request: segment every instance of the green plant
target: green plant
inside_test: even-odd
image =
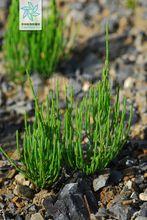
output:
[[[17,135],[17,148],[20,155],[21,166],[19,166],[10,158],[7,155],[1,147],[0,149],[14,167],[22,173],[39,187],[43,188],[50,185],[58,178],[60,170],[60,165],[66,166],[75,170],[80,170],[87,174],[91,174],[98,170],[105,168],[112,159],[117,156],[117,155],[124,145],[127,140],[130,129],[132,114],[132,108],[131,108],[128,122],[126,122],[126,99],[124,99],[122,110],[119,101],[119,92],[118,90],[114,100],[112,99],[109,78],[109,56],[108,33],[108,26],[106,29],[106,59],[104,69],[103,67],[102,79],[95,87],[91,88],[88,95],[84,97],[80,104],[75,104],[72,88],[70,94],[66,93],[66,108],[64,114],[59,107],[59,91],[57,86],[55,98],[52,95],[51,99],[47,99],[45,107],[44,105],[40,106],[36,97],[30,79],[30,84],[34,93],[35,107],[35,119],[32,126],[27,123],[27,117],[25,117],[25,130],[23,140],[22,154],[18,142],[18,132]]]
[[[30,72],[35,71],[45,76],[48,76],[53,73],[60,59],[63,54],[64,45],[63,36],[63,22],[59,15],[56,4],[56,0],[51,0],[50,4],[49,15],[43,19],[43,31],[19,31],[19,0],[12,0],[10,8],[10,12],[9,14],[3,48],[5,53],[6,65],[11,75],[14,76],[18,73],[24,73],[27,68]]]
[[[137,4],[137,0],[126,0],[126,6],[129,8],[134,10],[136,8]]]
[[[40,188],[44,188],[53,184],[59,175],[61,167],[60,160],[61,162],[61,147],[60,142],[61,136],[60,138],[61,132],[61,124],[59,108],[58,99],[58,92],[56,95],[56,100],[52,98],[51,100],[47,99],[46,106],[42,105],[40,108],[37,97],[35,95],[34,91],[32,86],[32,90],[34,94],[35,104],[35,119],[32,126],[27,121],[27,117],[25,117],[25,130],[23,138],[23,146],[22,153],[19,146],[18,135],[17,131],[16,136],[17,149],[21,162],[21,166],[16,164],[4,151],[1,147],[0,150],[6,157],[13,166],[20,172],[24,174],[26,178],[30,179],[36,186]],[[31,86],[32,84],[30,79]],[[43,113],[46,112],[46,114]]]
[[[71,93],[71,100],[67,106],[65,113],[63,141],[64,147],[64,159],[71,168],[80,170],[88,174],[94,173],[97,170],[101,170],[108,165],[108,164],[119,152],[124,145],[127,140],[130,128],[131,121],[132,115],[132,111],[131,109],[128,124],[126,121],[126,99],[124,99],[122,111],[120,108],[119,97],[119,91],[117,92],[114,103],[110,104],[112,100],[109,79],[108,77],[109,73],[109,56],[108,33],[108,26],[106,29],[106,59],[104,69],[103,67],[102,79],[95,87],[90,89],[89,95],[86,96],[79,105],[76,106],[75,111],[73,109],[73,97]]]

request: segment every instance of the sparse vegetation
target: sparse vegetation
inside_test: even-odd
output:
[[[131,109],[129,119],[126,119],[126,101],[124,98],[123,109],[120,108],[119,97],[119,92],[117,92],[115,99],[112,104],[112,101],[109,78],[109,56],[108,33],[108,26],[106,29],[106,59],[102,75],[102,79],[95,87],[91,88],[88,95],[84,98],[80,104],[74,105],[73,94],[71,89],[71,95],[66,97],[66,108],[63,114],[61,112],[59,106],[59,94],[57,88],[56,97],[46,101],[46,108],[42,106],[40,107],[37,98],[34,93],[35,103],[35,119],[33,124],[31,127],[27,122],[27,118],[25,118],[25,131],[23,139],[23,149],[22,154],[20,154],[20,160],[22,164],[22,167],[16,165],[16,163],[10,159],[2,149],[1,150],[13,165],[20,171],[24,173],[26,177],[33,181],[37,186],[43,188],[53,183],[57,178],[60,172],[60,168],[66,164],[69,167],[74,170],[80,170],[87,174],[91,174],[106,167],[111,160],[117,155],[127,140],[130,128],[132,113]],[[17,136],[17,147],[18,145],[18,134]],[[20,148],[18,146],[18,150],[20,153]]]
[[[132,114],[132,110],[130,110],[130,115],[128,120],[126,123],[126,99],[124,99],[123,104],[123,110],[120,109],[119,96],[119,91],[117,92],[114,103],[111,105],[111,95],[109,77],[109,57],[108,34],[108,27],[106,33],[106,59],[104,69],[103,67],[102,80],[94,88],[90,89],[90,92],[76,108],[75,114],[71,104],[66,106],[68,106],[65,113],[64,128],[64,142],[65,154],[64,160],[66,160],[68,165],[75,169],[75,168],[89,174],[93,173],[97,170],[101,170],[108,165],[111,160],[116,157],[116,156],[124,145],[128,137],[131,122]],[[72,117],[73,113],[75,117]]]
[[[134,10],[136,8],[137,4],[137,0],[126,0],[126,6],[129,8]]]

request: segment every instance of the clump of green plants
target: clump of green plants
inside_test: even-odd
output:
[[[102,79],[95,87],[90,89],[89,94],[84,98],[80,104],[76,106],[75,110],[73,110],[73,105],[71,105],[72,101],[68,104],[65,113],[63,142],[64,146],[64,159],[71,168],[74,169],[80,170],[87,174],[95,173],[95,171],[104,169],[113,158],[116,157],[119,152],[127,141],[131,123],[132,113],[132,109],[130,109],[130,114],[129,119],[126,119],[126,100],[124,97],[123,105],[123,109],[120,108],[119,97],[119,92],[118,90],[112,105],[112,100],[110,87],[109,76],[109,59],[108,30],[108,26],[106,29],[106,59],[102,74]],[[71,96],[71,100],[73,100],[72,95]]]
[[[63,21],[60,16],[57,7],[55,0],[51,0],[50,3],[49,13],[47,17],[43,19],[43,30],[39,31],[19,31],[19,0],[12,0],[9,13],[7,24],[5,37],[4,42],[4,47],[3,47],[5,55],[6,65],[12,77],[20,74],[21,76],[27,69],[31,72],[37,72],[45,76],[50,76],[54,71],[60,59],[63,54],[64,45],[63,32]]]
[[[19,135],[17,131],[16,136],[17,151],[21,162],[21,166],[17,165],[4,151],[1,147],[1,150],[6,157],[9,161],[19,172],[23,173],[25,177],[31,180],[36,186],[40,188],[44,188],[53,184],[58,177],[61,169],[61,145],[60,141],[61,137],[61,124],[59,108],[58,100],[59,94],[56,94],[56,101],[54,98],[46,100],[46,105],[39,106],[39,103],[37,98],[35,95],[32,84],[29,77],[31,87],[34,94],[35,104],[35,118],[33,124],[28,123],[27,116],[25,116],[25,130],[23,138],[23,148],[21,152],[19,141]],[[46,112],[46,114],[43,113]]]
[[[127,141],[130,129],[132,114],[132,107],[130,111],[129,119],[126,118],[126,99],[124,99],[122,109],[119,100],[119,91],[117,91],[116,95],[112,100],[109,78],[109,61],[108,26],[106,29],[106,59],[102,74],[102,79],[98,84],[91,88],[87,96],[84,97],[80,104],[74,104],[74,96],[71,88],[71,92],[66,94],[66,107],[63,113],[59,107],[59,91],[57,86],[56,95],[47,100],[45,105],[39,105],[39,101],[35,95],[30,79],[30,84],[34,93],[35,107],[35,119],[32,126],[27,121],[27,116],[25,119],[25,130],[23,140],[22,153],[19,147],[18,140],[18,132],[17,135],[17,148],[20,155],[21,166],[19,166],[12,160],[7,155],[1,147],[1,150],[15,168],[21,172],[37,186],[43,188],[53,184],[60,174],[61,167],[65,166],[73,171],[78,170],[87,174],[92,174],[105,168],[112,159],[117,156],[117,155]]]
[[[131,9],[134,10],[136,8],[137,4],[137,0],[126,0],[126,6]]]

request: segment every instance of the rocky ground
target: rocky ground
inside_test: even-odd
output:
[[[147,40],[147,5],[146,1],[138,0],[138,7],[134,10],[129,9],[124,6],[122,1],[114,0],[60,0],[58,3],[65,18],[67,32],[70,32],[70,40],[67,47],[71,48],[71,55],[65,60],[60,65],[57,72],[49,79],[45,80],[41,79],[37,73],[33,73],[32,78],[36,91],[40,97],[40,101],[44,100],[50,89],[54,89],[57,79],[63,87],[60,88],[61,100],[61,108],[64,108],[64,90],[66,86],[73,86],[75,95],[75,100],[80,101],[91,86],[100,80],[102,67],[105,55],[105,23],[109,18],[110,32],[110,53],[111,61],[110,76],[113,93],[116,85],[120,84],[120,102],[125,95],[128,99],[128,108],[132,103],[134,107],[134,113],[131,130],[131,136],[130,140],[124,147],[117,158],[111,162],[107,169],[100,173],[87,177],[80,173],[65,173],[60,179],[52,188],[47,190],[37,191],[30,182],[12,168],[4,157],[0,154],[0,219],[33,220],[51,219],[60,220],[89,220],[103,219],[134,220],[143,220],[147,219]],[[0,142],[9,153],[13,159],[17,160],[17,154],[15,150],[15,134],[16,130],[23,131],[23,121],[24,113],[27,112],[33,118],[34,104],[32,98],[31,92],[27,82],[22,85],[9,80],[4,65],[3,52],[0,48]],[[4,31],[6,10],[5,9],[5,1],[0,1],[0,47],[1,49]]]

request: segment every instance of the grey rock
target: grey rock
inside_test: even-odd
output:
[[[118,10],[119,5],[119,1],[117,0],[100,0],[100,1],[103,6],[104,7],[108,7],[111,11],[112,12],[116,11],[117,10]]]
[[[51,217],[57,220],[86,220],[89,218],[89,214],[86,205],[85,206],[84,196],[82,192],[79,188],[78,183],[72,183],[65,185],[65,186],[60,192],[56,202],[54,203],[52,199],[50,198],[48,198],[48,200],[43,201],[43,204],[46,210],[48,218]]]
[[[36,94],[38,94],[38,92],[41,86],[43,86],[43,82],[40,77],[39,74],[35,73],[31,76],[31,80],[32,80],[35,93]]]
[[[85,14],[86,16],[90,16],[91,17],[96,15],[100,10],[100,9],[98,4],[94,2],[90,2],[86,7],[85,10]]]
[[[142,184],[144,180],[144,177],[142,176],[138,176],[136,177],[134,182],[138,185]]]
[[[140,169],[145,172],[147,169],[147,162],[144,162],[140,164]]]
[[[6,5],[6,1],[5,0],[1,0],[0,3],[0,8],[4,8]]]
[[[77,95],[81,92],[82,88],[81,84],[75,80],[74,79],[70,79],[69,81],[69,85],[67,89],[67,94],[69,95],[72,87],[74,94],[75,95]]]
[[[24,218],[19,215],[18,214],[15,218],[15,220],[24,220],[22,219]]]
[[[143,7],[147,7],[147,2],[143,0],[138,0],[138,1]]]
[[[98,203],[96,198],[95,197],[91,188],[92,179],[89,179],[85,177],[80,178],[78,179],[78,183],[79,191],[85,196],[86,196],[87,201],[90,207],[91,212],[93,213],[97,213],[98,209]]]
[[[79,11],[83,9],[83,4],[80,2],[73,2],[75,3],[71,3],[70,6],[71,10],[79,10]]]
[[[145,217],[147,218],[147,202],[143,203],[143,205],[139,208],[141,208],[140,211],[140,216]]]
[[[13,88],[12,84],[5,81],[3,81],[1,85],[1,88],[3,92],[4,93],[9,92],[12,88],[13,90]]]
[[[93,188],[95,192],[104,187],[104,185],[105,187],[109,178],[109,175],[111,174],[103,174],[105,175],[101,175],[97,178],[93,180]]]
[[[107,212],[105,208],[99,208],[98,212],[96,213],[96,217],[106,217],[107,216]]]
[[[137,200],[138,200],[138,196],[137,192],[133,192],[130,197],[131,198]]]
[[[2,210],[5,206],[1,201],[0,204],[0,209]]]
[[[60,193],[58,199],[63,199],[65,197],[67,197],[65,196],[69,194],[73,194],[77,193],[78,189],[78,183],[72,183],[65,185],[65,186]]]
[[[135,211],[134,209],[129,206],[124,206],[119,202],[114,204],[110,207],[109,211],[115,215],[117,219],[122,220],[127,220],[131,219],[131,217]]]
[[[131,167],[131,166],[136,164],[137,162],[137,160],[135,159],[130,159],[126,160],[126,165],[127,167]]]
[[[28,210],[30,211],[28,212],[36,212],[36,206],[35,205],[31,205]]]
[[[117,81],[120,83],[121,86],[127,78],[133,76],[134,72],[134,66],[132,64],[126,65],[121,62],[119,62],[118,71],[116,70],[117,75],[116,76]]]
[[[23,101],[20,101],[15,104],[8,106],[7,107],[8,112],[9,111],[13,111],[17,113],[17,114],[21,114],[22,115],[26,113],[27,112],[31,111],[33,108],[33,103],[30,101],[26,101],[28,102],[21,100]]]
[[[121,172],[116,170],[112,170],[114,171],[111,171],[109,179],[109,182],[113,184],[118,184],[121,180],[123,176]]]
[[[93,53],[89,53],[84,59],[84,60],[81,65],[82,69],[83,67],[84,72],[85,74],[85,72],[89,74],[94,73],[97,68],[99,68],[98,59],[98,57]]]

